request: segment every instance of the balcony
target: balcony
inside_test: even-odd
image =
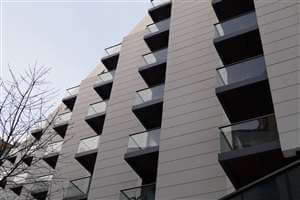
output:
[[[30,187],[31,192],[31,196],[35,198],[37,200],[45,200],[47,197],[49,185],[52,180],[53,176],[54,175],[45,175],[47,176],[38,177],[34,183],[33,182],[31,189]]]
[[[165,19],[170,18],[171,14],[171,0],[151,0],[152,6],[153,7],[149,9],[148,12],[154,23],[156,23]]]
[[[244,60],[240,62],[225,66],[217,69],[217,73],[218,85],[216,89],[216,94],[227,116],[232,123],[249,119],[269,114],[274,112],[273,107],[272,99],[269,86],[265,64],[264,56],[258,56],[248,59]],[[243,109],[241,113],[241,108]]]
[[[70,118],[71,120],[72,112],[67,112],[59,115],[58,116],[54,123],[53,129],[63,138],[65,137],[65,135],[67,128],[69,124],[69,122]]]
[[[92,104],[89,105],[87,116],[86,115],[85,120],[92,129],[99,135],[103,132],[102,131],[104,123],[106,110],[107,103],[106,101],[102,101],[100,102],[99,102]]]
[[[284,158],[280,146],[275,116],[273,114],[225,126],[220,128],[220,148],[219,161],[224,170],[231,181],[236,188],[240,188],[282,167],[292,161],[291,159]]]
[[[61,142],[56,142],[48,145],[46,149],[44,154],[43,159],[46,163],[54,169],[55,169],[57,161],[59,156],[59,152],[61,151],[62,147],[63,141],[59,141]]]
[[[72,111],[77,97],[77,95],[79,92],[80,85],[78,86],[77,86],[67,89],[67,93],[65,97],[62,100],[62,101],[66,106],[68,108]]]
[[[14,193],[19,196],[21,195],[23,187],[23,185],[26,181],[27,176],[28,178],[28,173],[21,173],[23,174],[19,174],[14,177],[13,177],[12,181],[14,182],[14,185],[10,187],[10,190]]]
[[[31,155],[27,155],[29,156],[25,156],[23,159],[23,163],[24,163],[28,166],[30,166],[33,160],[33,156]]]
[[[146,129],[149,129],[162,126],[161,125],[162,117],[163,99],[164,89],[164,85],[159,85],[157,86],[140,90],[136,92],[136,100],[132,110],[137,117]]]
[[[109,98],[110,96],[113,83],[113,79],[115,74],[115,70],[107,72],[105,72],[98,75],[98,79],[96,83],[93,87],[94,89],[100,97],[104,100],[110,99]]]
[[[219,200],[295,200],[300,199],[299,187],[300,171],[300,160],[298,160],[264,177],[222,198]]]
[[[147,25],[146,29],[146,33],[144,37],[144,39],[151,51],[156,51],[163,48],[167,48],[168,46],[169,36],[170,18],[166,19],[157,23],[152,23],[154,24]]]
[[[139,72],[142,77],[149,87],[156,85],[161,84],[165,82],[165,77],[167,61],[167,55],[168,49],[166,48],[145,55],[143,56],[145,64],[145,65],[139,68]]]
[[[119,58],[119,53],[121,49],[122,44],[119,44],[115,45],[105,49],[105,55],[101,60],[102,62],[105,66],[108,71],[110,71],[116,69],[117,67],[118,62]]]
[[[155,129],[149,130],[143,132],[130,135],[128,145],[127,152],[124,157],[126,161],[134,170],[140,177],[143,181],[143,183],[150,183],[156,181],[157,167],[159,150],[160,134],[160,127]]]
[[[224,65],[230,64],[245,59],[259,55],[263,54],[263,52],[260,35],[258,29],[256,16],[255,12],[252,12],[215,24],[216,36],[214,40],[214,44],[217,51]]]
[[[155,200],[155,195],[156,185],[154,184],[146,184],[148,185],[143,185],[138,187],[122,190],[120,192],[120,200]]]
[[[43,120],[38,122],[34,125],[34,126],[31,132],[31,134],[35,139],[40,140],[40,139],[42,136],[44,132],[44,129],[48,127],[49,125],[48,121],[47,120]]]
[[[216,14],[216,15],[219,20],[219,21],[223,21],[227,19],[232,18],[241,14],[255,10],[254,3],[254,1],[252,0],[247,0],[236,2],[233,3],[231,0],[212,0],[212,5]]]
[[[88,196],[89,189],[90,187],[91,177],[84,177],[86,178],[82,178],[70,181],[69,184],[66,188],[64,188],[63,196],[63,200],[86,200]]]
[[[75,159],[88,171],[92,174],[93,174],[94,167],[96,160],[98,149],[99,142],[100,136],[94,136],[92,137],[91,137],[80,140],[80,143],[76,154],[75,155]]]

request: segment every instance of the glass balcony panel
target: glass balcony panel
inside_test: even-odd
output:
[[[153,7],[158,6],[165,3],[170,2],[172,1],[170,0],[151,0],[152,5]]]
[[[170,19],[166,19],[162,21],[159,21],[161,22],[151,24],[146,27],[146,29],[149,33],[153,33],[164,30],[167,30],[168,26],[169,28],[170,23]]]
[[[46,128],[49,124],[47,120],[43,120],[39,121],[34,124],[32,129],[34,130],[37,129],[41,129]]]
[[[147,65],[152,64],[153,64],[162,60],[165,60],[167,57],[167,48],[163,49],[162,49],[143,56],[144,60]]]
[[[236,17],[232,19],[216,24],[215,25],[216,38],[219,37],[221,37],[244,29],[252,27],[256,25],[257,25],[256,15],[255,12],[253,12],[237,17]]]
[[[106,102],[104,101],[100,102],[94,104],[91,104],[89,107],[87,116],[90,116],[96,114],[101,113],[106,111]]]
[[[66,113],[58,115],[57,120],[56,118],[55,124],[58,124],[69,121],[71,119],[72,113],[73,112],[69,112],[67,113]]]
[[[64,194],[64,198],[73,198],[84,195],[87,195],[89,190],[90,182],[90,177],[86,177],[86,178],[79,179],[71,181],[70,182],[67,188],[65,189]]]
[[[261,56],[249,59],[245,61],[234,64],[233,65],[227,66],[217,69],[218,78],[218,86],[223,86],[228,85],[234,83],[252,78],[258,77],[263,75],[267,72],[266,71],[264,56]]]
[[[276,123],[274,115],[269,115],[263,117],[235,124],[220,128],[221,132],[221,138],[220,136],[221,146],[221,152],[226,152],[234,150],[242,149],[268,143],[273,142],[278,140],[278,135]]]
[[[155,200],[155,184],[149,184],[151,185],[146,185],[139,187],[134,188],[130,189],[122,190],[121,189],[120,200]]]
[[[140,150],[144,150],[148,148],[154,147],[158,147],[159,146],[160,138],[160,129],[154,129],[154,130],[142,132],[143,133],[134,134],[129,137],[128,147],[127,152],[130,152]]]
[[[84,139],[81,140],[78,148],[77,153],[85,152],[88,151],[93,150],[98,148],[98,147],[100,136],[94,136],[96,137],[92,137]]]
[[[107,56],[110,55],[120,52],[122,44],[119,44],[115,45],[105,49],[105,53]]]
[[[25,182],[27,177],[28,177],[28,173],[24,173],[16,175],[13,179],[13,182],[17,183],[15,184],[20,184]]]
[[[47,146],[46,150],[44,155],[47,155],[51,153],[56,153],[60,152],[62,147],[63,141],[59,142],[58,142],[50,144]]]
[[[250,187],[247,187],[239,192],[239,191],[235,192],[231,195],[221,199],[228,200],[263,200],[267,199],[278,200],[295,200],[300,198],[299,185],[300,172],[300,168],[299,164],[298,164],[278,172],[270,177],[256,183]]]
[[[107,72],[106,72],[98,75],[97,85],[99,83],[101,83],[107,81],[113,80],[115,72],[115,70]]]
[[[164,89],[164,85],[160,85],[158,86],[141,90],[136,93],[136,100],[135,105],[137,105],[150,101],[159,99],[163,97]]]
[[[66,96],[68,96],[77,95],[79,92],[80,85],[78,86],[77,86],[67,89],[67,93]]]

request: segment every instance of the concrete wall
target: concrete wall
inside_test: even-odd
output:
[[[141,181],[134,171],[123,158],[127,150],[129,135],[138,132],[143,131],[144,127],[140,123],[132,111],[136,96],[136,91],[145,88],[146,85],[138,72],[138,68],[144,64],[142,55],[150,52],[145,43],[143,37],[145,32],[141,31],[130,35],[124,38],[121,51],[110,98],[107,109],[107,112],[102,135],[100,139],[100,145],[92,183],[89,195],[89,199],[96,200],[118,200],[120,196],[120,190],[138,186],[141,184]]]
[[[215,94],[216,80],[216,68],[220,66],[217,53],[213,45],[214,29],[213,25],[217,20],[210,1],[173,1],[166,77],[163,118],[160,145],[156,199],[162,200],[181,199],[195,199],[200,200],[217,199],[224,195],[232,187],[228,182],[224,172],[218,162],[219,144],[219,132],[217,127],[224,124],[224,114]]]
[[[300,90],[299,67],[299,1],[295,0],[289,0],[281,1],[277,0],[261,1],[256,0],[255,3],[257,18],[263,45],[267,69],[277,122],[282,150],[286,156],[291,156],[295,154],[295,150],[300,149],[300,135],[299,131],[300,113],[299,104],[300,106],[299,93]]]

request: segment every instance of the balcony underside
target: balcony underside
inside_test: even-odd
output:
[[[3,189],[5,189],[7,182],[6,180],[1,180],[0,183],[0,187]]]
[[[159,151],[159,147],[151,147],[153,148],[148,148],[144,150],[136,149],[138,150],[128,153],[125,154],[124,158],[126,161],[131,167],[140,177],[143,181],[143,185],[144,184],[155,182],[156,178],[157,170],[158,157]]]
[[[43,129],[36,129],[32,131],[31,130],[31,134],[35,139],[39,140],[41,137],[43,133]]]
[[[68,109],[69,108],[72,112],[77,96],[78,95],[71,95],[73,96],[69,96],[62,99],[62,101],[65,105]]]
[[[244,148],[244,149],[227,152],[219,154],[219,162],[236,189],[240,188],[280,168],[290,163],[296,159],[294,158],[284,158],[281,149],[279,142],[272,142],[256,146]]]
[[[23,162],[28,166],[30,166],[33,160],[33,156],[26,156],[25,158],[24,156]]]
[[[170,1],[154,7],[149,9],[149,11],[148,12],[154,23],[156,23],[165,19],[170,18],[171,14],[171,1]]]
[[[231,18],[238,15],[248,12],[255,9],[253,0],[249,0],[239,1],[234,2],[234,7],[232,0],[212,0],[212,5],[216,14],[217,18],[218,16],[219,21],[223,21],[226,19]]]
[[[89,116],[85,118],[85,120],[92,129],[94,130],[96,134],[100,135],[102,133],[105,117],[105,112],[101,113],[100,113]]]
[[[255,26],[250,28],[235,32],[236,33],[226,35],[218,38],[214,39],[214,44],[217,51],[224,65],[226,65],[234,63],[248,58],[255,57],[255,56],[263,54],[263,51],[260,36],[259,31],[257,26]]]
[[[111,80],[109,81],[102,82],[98,84],[96,84],[94,85],[94,89],[100,97],[104,100],[109,99],[110,96],[113,83],[113,81]]]
[[[225,112],[231,123],[234,123],[274,113],[272,99],[268,81],[266,73],[262,76],[235,83],[229,85],[216,88],[216,94]]]
[[[169,28],[167,27],[163,30],[153,33],[149,33],[144,36],[144,39],[151,51],[154,52],[160,49],[165,48],[168,46],[169,36]]]
[[[150,129],[154,128],[159,127],[161,126],[162,116],[163,99],[162,98],[160,99],[151,101],[137,105],[133,106],[132,110],[136,116],[140,121],[146,129]]]
[[[49,191],[42,191],[44,192],[31,193],[32,198],[33,197],[37,200],[45,200],[47,196],[48,192]]]
[[[161,84],[165,82],[166,65],[166,60],[162,60],[164,61],[160,61],[154,64],[144,66],[139,68],[139,70],[138,70],[140,74],[143,78],[147,85],[150,86]]]
[[[93,174],[93,172],[97,156],[98,149],[93,149],[95,150],[85,151],[87,152],[78,153],[75,155],[75,159],[88,171],[92,174]]]
[[[59,155],[58,153],[51,153],[43,157],[43,160],[50,166],[54,169],[55,169]]]
[[[17,186],[12,187],[9,189],[17,195],[20,196],[21,192],[22,192],[23,186],[19,185]]]
[[[68,126],[68,122],[62,122],[64,123],[57,124],[53,126],[53,128],[56,132],[58,134],[63,138],[65,137],[66,131]]]
[[[108,71],[110,71],[116,69],[118,63],[119,57],[119,53],[117,53],[110,55],[106,56],[101,59],[102,63],[104,64]]]
[[[13,164],[15,163],[17,156],[11,156],[6,159]]]

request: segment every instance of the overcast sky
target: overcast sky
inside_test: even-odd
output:
[[[2,35],[3,39],[1,43],[3,51],[2,53],[3,77],[7,76],[7,64],[12,65],[17,72],[21,72],[29,64],[33,64],[36,60],[39,64],[53,67],[49,79],[54,84],[53,86],[63,92],[64,89],[78,84],[90,72],[94,69],[96,62],[102,57],[104,48],[118,43],[145,15],[150,5],[150,0],[141,0],[131,1],[119,0],[93,1],[81,3],[79,1],[65,2],[56,0],[49,2],[33,1],[29,2],[24,0],[14,1],[12,0],[2,1]]]

